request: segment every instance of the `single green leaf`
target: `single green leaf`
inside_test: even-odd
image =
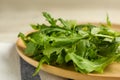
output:
[[[19,38],[20,36],[22,40],[25,40],[26,36],[22,33],[20,32],[18,35]]]
[[[59,64],[63,64],[65,60],[64,61],[65,57],[64,59],[65,56],[61,53],[59,54],[58,55],[56,62]]]
[[[95,60],[95,62],[90,61],[87,59],[82,58],[82,57],[77,55],[73,53],[69,54],[69,55],[73,62],[76,66],[78,71],[82,72],[83,73],[96,72],[104,73],[103,72],[104,68],[109,64],[113,62],[118,56],[105,57]]]
[[[67,27],[68,29],[69,25],[61,18],[57,19],[65,26],[63,27]]]
[[[80,37],[67,38],[63,37],[64,38],[53,38],[53,43],[51,45],[55,47],[59,47],[70,46],[82,38]]]
[[[65,57],[65,61],[66,63],[70,61],[71,59],[71,58],[68,53]]]
[[[52,18],[50,14],[46,12],[43,12],[43,15],[46,19],[51,25],[52,26],[56,26],[57,20],[56,20],[53,18]]]
[[[97,67],[97,65],[93,65],[95,64],[89,61],[90,60],[85,59],[80,56],[75,55],[77,54],[72,53],[70,54],[69,55],[75,65],[79,68],[80,68],[80,72],[82,69],[83,72],[88,73],[94,71]],[[88,67],[88,65],[89,65],[89,66]]]
[[[33,76],[37,75],[39,72],[41,68],[43,63],[45,63],[45,62],[49,64],[49,59],[45,56],[41,58],[39,63],[34,73],[33,72]]]
[[[111,22],[109,18],[109,15],[107,13],[106,21],[108,26],[110,27],[111,26]]]
[[[22,33],[20,32],[18,35],[18,37],[20,37],[25,45],[26,45],[26,40],[27,40],[26,36]]]
[[[28,56],[33,56],[36,49],[36,45],[37,46],[35,43],[31,42],[30,42],[26,45],[25,54]]]
[[[41,24],[31,24],[30,26],[35,30],[41,30],[41,29],[49,27],[50,26],[48,26],[44,24],[39,25]]]
[[[77,23],[75,20],[64,20],[61,18],[57,19],[62,23],[64,27],[70,30],[74,29],[72,30],[74,30]]]

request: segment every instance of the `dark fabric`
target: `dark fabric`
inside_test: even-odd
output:
[[[34,74],[35,68],[36,67],[34,67],[28,63],[26,62],[21,58],[20,57],[21,70],[21,80],[41,80],[39,76],[40,75],[32,76],[33,72]]]

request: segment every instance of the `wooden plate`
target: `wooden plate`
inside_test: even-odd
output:
[[[82,74],[69,69],[66,69],[58,67],[45,64],[43,64],[41,69],[44,71],[45,71],[52,74],[66,78],[77,80],[88,80],[86,79],[93,80],[120,80],[120,63],[113,63],[109,65],[105,70],[103,74]],[[24,52],[25,46],[20,38],[19,37],[16,43],[16,49],[19,55],[27,62],[35,67],[37,67],[38,63],[38,62],[25,55],[24,56]],[[115,24],[111,26],[113,27],[112,28],[115,30],[120,31],[120,25]]]

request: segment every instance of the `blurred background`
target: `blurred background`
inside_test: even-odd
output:
[[[73,19],[78,21],[79,22],[105,22],[106,15],[108,12],[111,21],[113,22],[111,23],[116,23],[120,24],[120,0],[0,0],[0,41],[3,41],[3,37],[5,39],[11,38],[11,41],[16,38],[18,33],[21,32],[25,32],[31,30],[31,28],[29,25],[32,23],[40,23],[45,22],[45,21],[41,13],[41,12],[45,11],[50,13],[52,16],[56,18],[61,17],[65,19]]]

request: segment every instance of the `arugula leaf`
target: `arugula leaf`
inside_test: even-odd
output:
[[[18,37],[20,37],[25,45],[26,45],[26,40],[27,40],[25,35],[24,34],[20,32],[18,35]]]
[[[46,12],[43,12],[43,15],[46,19],[51,25],[52,26],[56,26],[57,20],[55,20],[55,19],[51,17],[51,15]]]
[[[61,64],[63,64],[65,61],[65,54],[64,53],[60,53],[57,58],[56,63]]]
[[[28,56],[33,56],[36,49],[36,47],[37,45],[32,42],[30,42],[26,45],[25,54]]]
[[[26,37],[23,33],[20,32],[18,35],[18,37],[21,37],[24,41]]]
[[[41,68],[42,64],[46,62],[48,65],[49,63],[49,59],[45,56],[41,58],[37,68],[36,69],[33,75],[34,76],[38,74]]]
[[[35,30],[40,30],[40,29],[48,27],[47,25],[43,24],[39,25],[41,24],[31,24],[30,26]]]
[[[66,23],[67,22],[62,19],[60,18],[58,19],[64,26],[65,27],[69,28],[70,26]]]
[[[69,55],[72,60],[79,69],[80,67],[80,73],[82,69],[82,72],[89,73],[87,72],[91,72],[95,69],[96,69],[97,66],[93,64],[93,63],[88,60],[81,57],[82,56],[77,56],[76,54],[72,53],[69,54]]]
[[[103,73],[103,69],[109,64],[115,60],[118,56],[114,56],[105,58],[105,57],[95,60],[95,62],[90,61],[87,59],[82,58],[82,57],[77,55],[73,53],[70,53],[68,54],[73,62],[74,64],[75,62],[75,64],[78,69],[77,70],[83,73],[87,73],[96,71],[97,72]]]
[[[109,19],[109,15],[107,13],[106,21],[108,26],[110,27],[111,25],[111,21]]]

